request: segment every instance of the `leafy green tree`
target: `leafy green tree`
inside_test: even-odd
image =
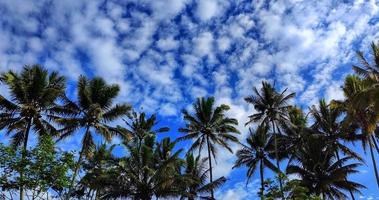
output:
[[[339,160],[335,159],[334,149],[330,148],[325,139],[311,135],[307,139],[302,148],[298,149],[295,161],[291,162],[287,167],[287,174],[300,176],[301,185],[309,190],[309,194],[320,196],[324,199],[326,198],[331,199],[346,199],[347,197],[344,193],[344,191],[350,191],[360,193],[360,189],[365,188],[364,186],[358,183],[348,180],[347,176],[358,172],[357,168],[361,164],[350,162],[352,158],[351,156],[344,157]]]
[[[34,199],[39,198],[44,198],[50,192],[50,193],[54,191],[57,195],[60,195],[64,189],[68,187],[70,182],[70,177],[69,175],[73,169],[74,165],[73,153],[59,152],[54,148],[54,142],[48,134],[44,136],[42,136],[37,146],[33,149],[25,153],[26,157],[23,157],[22,152],[11,147],[7,147],[2,145],[0,147],[0,154],[2,159],[0,159],[0,168],[2,169],[1,186],[3,190],[15,190],[21,186],[27,191],[26,195],[30,196]],[[23,176],[18,176],[21,170],[24,172]]]
[[[84,135],[82,141],[82,145],[77,163],[67,197],[68,199],[72,191],[81,164],[84,157],[89,157],[95,145],[93,139],[93,134],[96,133],[101,136],[107,141],[111,140],[113,136],[118,135],[124,137],[128,137],[119,128],[110,126],[110,123],[128,114],[131,108],[129,105],[122,103],[113,105],[113,103],[118,94],[120,89],[118,85],[109,85],[101,78],[97,77],[89,80],[83,76],[80,76],[77,87],[77,95],[78,101],[77,103],[66,98],[64,100],[64,105],[60,107],[60,112],[64,114],[65,118],[59,117],[55,117],[55,122],[62,126],[61,135],[61,139],[71,136],[81,129],[84,129]]]
[[[245,98],[246,102],[253,105],[256,113],[249,116],[249,120],[245,125],[257,122],[261,124],[266,124],[271,126],[272,131],[274,139],[275,156],[277,168],[281,169],[280,168],[280,159],[279,155],[278,146],[277,135],[281,133],[280,130],[280,124],[288,120],[288,110],[292,107],[288,104],[290,100],[295,97],[295,93],[286,94],[287,88],[281,92],[276,91],[274,86],[267,82],[263,81],[260,91],[255,87],[253,89],[253,95]]]
[[[264,168],[266,167],[273,171],[278,173],[279,169],[270,161],[270,153],[273,149],[270,140],[268,132],[269,128],[267,125],[263,124],[263,125],[258,126],[257,130],[254,132],[249,128],[250,133],[248,138],[246,139],[247,145],[243,145],[243,148],[237,151],[236,155],[237,159],[233,168],[245,166],[248,168],[247,173],[247,183],[252,176],[259,165],[260,178],[261,182],[260,195],[263,197],[262,195],[264,191]]]
[[[38,65],[27,65],[18,73],[11,71],[9,71],[0,75],[0,82],[8,86],[8,87],[11,98],[9,100],[0,94],[0,130],[5,129],[6,131],[6,135],[11,135],[13,145],[17,147],[22,146],[22,152],[26,152],[31,129],[35,133],[39,135],[49,134],[56,135],[57,131],[49,120],[51,114],[57,114],[55,109],[57,99],[64,94],[65,84],[65,79],[56,72],[49,73],[46,69]],[[24,199],[24,190],[23,185],[20,185],[20,199]],[[23,170],[20,170],[20,176],[23,177]]]
[[[284,199],[293,200],[321,200],[321,198],[317,196],[309,194],[309,190],[305,187],[301,186],[301,181],[297,180],[289,180],[285,175],[279,179],[283,181],[283,190],[281,191],[276,180],[280,178],[276,178],[275,180],[267,179],[265,182],[266,188],[267,188],[262,198],[266,200],[273,200],[282,198],[282,194],[284,194]]]
[[[180,188],[181,195],[180,199],[184,199],[193,200],[200,198],[209,198],[209,196],[203,196],[208,195],[211,191],[216,189],[222,186],[226,181],[226,177],[221,177],[215,180],[211,183],[206,183],[208,177],[209,169],[206,168],[207,158],[201,159],[199,155],[195,158],[192,154],[187,154],[186,159],[184,173],[181,178],[183,183]]]
[[[233,134],[239,134],[239,132],[235,126],[238,125],[238,121],[233,118],[226,117],[225,112],[231,108],[225,104],[215,107],[215,100],[213,97],[207,98],[197,98],[197,102],[193,104],[194,113],[190,114],[187,110],[183,110],[184,118],[186,122],[185,128],[180,128],[179,131],[187,135],[178,138],[179,141],[186,140],[195,140],[188,151],[191,152],[198,148],[199,154],[206,144],[206,146],[208,153],[208,158],[210,179],[210,183],[213,183],[212,162],[212,158],[216,159],[216,145],[219,145],[232,153],[229,142],[238,142],[238,138]],[[211,189],[211,198],[214,199],[214,191]]]

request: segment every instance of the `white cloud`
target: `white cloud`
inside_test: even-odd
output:
[[[217,41],[218,49],[219,47],[220,51],[225,51],[229,49],[231,45],[231,40],[227,37],[220,37],[222,38],[218,38]]]
[[[214,42],[213,34],[210,32],[203,32],[205,33],[201,33],[198,37],[194,39],[195,51],[195,53],[199,56],[211,55],[213,52],[213,40]]]
[[[197,16],[203,21],[206,21],[219,14],[220,10],[221,9],[219,3],[218,4],[217,0],[199,0],[198,3],[196,11]]]
[[[256,179],[247,184],[247,186],[245,182],[238,182],[223,191],[216,193],[216,197],[219,197],[216,199],[227,200],[231,199],[236,200],[243,200],[254,199],[258,198],[257,194],[260,187],[260,184],[258,179]]]
[[[177,48],[179,43],[177,42],[179,41],[177,41],[171,37],[168,38],[163,39],[159,39],[157,42],[158,49],[159,48],[164,51],[167,51],[172,50]]]

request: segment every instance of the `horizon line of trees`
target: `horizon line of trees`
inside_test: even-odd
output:
[[[147,116],[144,112],[136,113],[129,104],[114,102],[120,90],[118,85],[108,83],[100,77],[89,79],[84,76],[78,78],[76,99],[70,99],[65,93],[66,85],[65,78],[57,72],[50,72],[39,65],[26,66],[19,72],[8,71],[0,75],[0,83],[7,86],[10,95],[9,99],[0,94],[0,132],[11,139],[10,145],[0,144],[0,198],[5,199],[125,199],[145,200],[170,198],[185,199],[215,199],[215,190],[219,188],[228,180],[224,177],[213,177],[213,171],[218,155],[217,149],[225,149],[233,153],[231,147],[233,143],[240,145],[240,149],[235,153],[236,157],[234,168],[246,167],[246,182],[248,183],[255,173],[259,173],[260,185],[258,196],[262,199],[353,199],[366,187],[362,184],[350,180],[350,175],[360,172],[356,169],[366,162],[361,155],[350,148],[350,144],[360,143],[365,153],[369,152],[376,182],[379,189],[379,175],[375,158],[379,153],[378,141],[379,137],[379,48],[373,42],[370,49],[373,56],[372,62],[368,61],[362,52],[357,53],[362,65],[352,67],[355,73],[347,76],[342,87],[345,99],[328,102],[322,99],[306,113],[299,107],[290,103],[295,97],[295,93],[289,93],[286,89],[281,91],[268,82],[262,82],[262,88],[253,88],[252,94],[245,98],[246,103],[251,104],[255,111],[249,116],[245,125],[250,127],[246,141],[238,141],[238,120],[225,114],[231,108],[226,104],[216,105],[214,97],[200,97],[193,104],[193,110],[182,110],[185,123],[178,131],[183,134],[173,141],[168,136],[158,141],[156,135],[170,131],[168,127],[159,127],[156,115]],[[80,152],[69,152],[59,149],[55,146],[63,140],[70,137],[76,137],[82,133]],[[114,154],[115,145],[109,144],[114,137],[122,138],[120,145],[127,151],[119,157]],[[190,140],[192,144],[187,151],[177,147],[178,142]],[[31,134],[38,137],[37,145],[29,146]],[[276,175],[268,179],[264,176],[268,169]],[[97,136],[105,141],[101,144],[94,144]],[[124,124],[113,125],[115,120],[124,120]]]

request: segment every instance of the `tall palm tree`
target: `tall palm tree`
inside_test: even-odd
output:
[[[208,194],[212,191],[222,186],[226,181],[226,177],[221,177],[215,180],[211,183],[206,183],[208,176],[209,169],[206,168],[207,158],[200,159],[200,156],[194,157],[193,154],[187,154],[186,159],[184,173],[181,178],[184,179],[184,183],[182,184],[182,188],[180,189],[182,194],[180,199],[184,199],[186,198],[189,200],[194,200],[198,198],[209,198],[204,194]]]
[[[80,76],[78,82],[77,95],[78,101],[77,103],[67,98],[64,99],[65,103],[61,108],[61,112],[65,114],[66,118],[56,117],[54,118],[57,123],[62,126],[60,139],[63,139],[74,134],[80,129],[84,129],[84,135],[82,141],[82,146],[79,155],[78,161],[72,178],[71,185],[68,192],[67,199],[72,191],[77,174],[84,156],[90,156],[91,151],[94,147],[93,134],[97,133],[108,141],[110,141],[114,135],[126,136],[119,128],[110,126],[110,123],[128,114],[131,108],[128,104],[118,104],[112,105],[120,90],[118,85],[109,85],[101,78],[97,77],[89,80],[83,76]]]
[[[253,89],[253,95],[245,98],[246,102],[253,105],[256,113],[249,116],[249,120],[245,125],[255,122],[267,124],[271,125],[274,141],[276,165],[280,169],[278,149],[277,130],[280,136],[280,129],[279,125],[284,121],[288,121],[288,110],[292,107],[288,104],[290,100],[295,97],[295,93],[286,94],[287,88],[281,92],[277,92],[274,86],[267,82],[263,81],[260,91],[255,87]],[[279,180],[280,188],[282,191],[282,181],[280,177]]]
[[[361,133],[353,136],[361,140],[362,146],[365,151],[368,144],[372,161],[375,175],[378,187],[379,187],[379,175],[373,151],[374,143],[374,136],[377,123],[379,119],[379,113],[374,111],[373,104],[369,101],[363,104],[357,100],[357,94],[363,91],[367,88],[367,82],[358,77],[354,75],[351,75],[346,77],[344,85],[343,90],[345,97],[345,101],[332,101],[331,106],[342,110],[347,114],[343,120],[344,126],[353,125],[357,125],[360,127]]]
[[[349,156],[337,160],[335,157],[334,150],[330,148],[325,139],[311,135],[307,139],[305,144],[297,151],[296,162],[291,162],[287,167],[286,174],[294,174],[300,177],[301,185],[307,188],[311,194],[321,195],[322,199],[345,199],[348,197],[342,192],[347,191],[351,191],[360,193],[359,189],[365,188],[364,186],[358,183],[347,180],[348,175],[360,172],[356,169],[361,163],[352,163],[350,162],[353,158]]]
[[[310,112],[315,121],[311,128],[315,129],[325,137],[326,141],[333,149],[338,162],[340,159],[339,152],[342,152],[343,154],[359,160],[360,161],[364,160],[356,153],[344,144],[345,141],[350,140],[352,131],[350,127],[346,127],[342,126],[341,118],[343,113],[341,109],[336,108],[332,108],[328,105],[326,103],[324,99],[321,99],[318,106],[313,105]],[[355,199],[353,192],[349,190],[350,195],[353,200]]]
[[[22,146],[23,154],[22,159],[24,159],[27,148],[29,135],[31,130],[40,135],[47,134],[56,135],[57,131],[49,120],[49,114],[57,114],[55,110],[56,102],[59,97],[63,96],[65,88],[65,79],[56,72],[49,73],[46,69],[38,65],[27,65],[18,73],[11,71],[4,73],[0,75],[0,81],[8,86],[11,97],[9,100],[0,94],[0,129],[6,129],[6,135],[12,135],[12,142],[15,147]],[[24,191],[22,185],[20,188],[20,199],[24,199]],[[22,178],[23,174],[21,170],[20,175]]]
[[[266,124],[259,125],[255,133],[249,128],[250,133],[249,137],[246,139],[247,145],[243,145],[243,148],[237,151],[236,155],[237,159],[233,168],[245,166],[248,168],[247,175],[247,182],[249,181],[259,164],[260,177],[261,183],[260,193],[261,199],[264,199],[263,195],[264,191],[264,168],[266,167],[273,171],[278,173],[279,169],[270,160],[270,154],[272,151],[272,147],[269,136],[268,132],[269,128]]]
[[[355,101],[360,104],[366,105],[370,103],[374,104],[372,109],[376,112],[379,112],[379,101],[377,100],[379,96],[379,47],[372,41],[371,48],[371,53],[373,57],[373,62],[371,63],[365,58],[363,52],[359,51],[357,52],[357,56],[362,65],[362,66],[353,65],[353,69],[358,75],[364,79],[367,86],[365,89],[355,94]],[[379,137],[372,136],[371,139],[378,153],[379,153],[379,147],[376,141]]]
[[[189,150],[191,152],[196,149],[199,149],[199,154],[206,144],[207,147],[210,179],[210,183],[214,182],[213,181],[212,166],[212,158],[216,159],[216,145],[220,145],[221,147],[225,148],[229,151],[232,152],[229,142],[238,142],[237,137],[233,135],[239,133],[235,126],[238,125],[238,121],[236,119],[227,117],[225,116],[225,112],[230,109],[229,106],[223,104],[219,106],[215,107],[215,100],[213,97],[205,98],[197,98],[197,102],[193,104],[194,113],[192,116],[187,110],[183,110],[184,119],[186,120],[186,124],[185,128],[180,128],[179,131],[187,134],[178,138],[179,141],[184,140],[195,140]],[[211,198],[214,199],[214,192],[215,191],[211,190]]]

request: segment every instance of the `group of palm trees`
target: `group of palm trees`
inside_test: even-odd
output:
[[[11,138],[11,146],[21,151],[21,160],[26,159],[30,134],[41,137],[47,135],[55,138],[56,145],[68,137],[81,138],[81,146],[74,166],[69,173],[71,178],[69,186],[61,189],[56,197],[63,199],[109,199],[126,198],[146,200],[163,198],[198,199],[215,199],[214,191],[219,188],[228,180],[224,177],[214,178],[213,172],[218,150],[223,149],[232,152],[231,143],[241,145],[237,153],[234,168],[247,167],[247,183],[259,168],[260,184],[259,196],[265,200],[266,186],[265,168],[269,169],[278,179],[280,191],[279,199],[297,199],[293,196],[284,194],[284,176],[293,176],[306,190],[306,194],[323,199],[351,199],[366,186],[349,180],[349,175],[359,172],[356,168],[366,161],[350,147],[357,142],[361,142],[364,151],[368,146],[377,184],[379,189],[379,178],[375,157],[379,153],[377,124],[379,119],[379,49],[373,42],[372,47],[373,63],[368,62],[361,52],[357,52],[363,66],[352,67],[357,74],[347,76],[342,87],[345,97],[342,101],[333,100],[329,102],[320,100],[318,105],[311,106],[307,114],[300,108],[291,104],[296,94],[285,91],[278,91],[275,85],[263,81],[261,88],[253,88],[253,94],[245,98],[247,103],[253,105],[255,111],[246,120],[246,126],[250,127],[246,142],[238,140],[237,120],[226,115],[230,107],[224,104],[217,106],[213,97],[196,99],[191,111],[183,110],[185,125],[178,130],[183,134],[174,140],[167,137],[157,140],[159,135],[169,131],[169,127],[157,127],[157,117],[135,112],[129,104],[114,102],[120,90],[118,85],[111,85],[101,78],[97,77],[90,79],[80,75],[77,85],[75,98],[70,98],[65,91],[65,78],[58,73],[49,71],[38,65],[26,66],[19,72],[8,71],[0,75],[0,82],[9,88],[9,98],[0,94],[0,131]],[[25,198],[28,188],[22,184],[10,189],[19,191],[20,200]],[[192,141],[189,148],[186,152],[176,144],[185,140]],[[115,155],[114,148],[121,145],[124,151],[122,155]],[[116,145],[111,145],[111,140],[116,137],[120,138],[122,142]],[[25,171],[20,169],[17,175],[22,179]],[[104,142],[98,145],[99,138]]]

